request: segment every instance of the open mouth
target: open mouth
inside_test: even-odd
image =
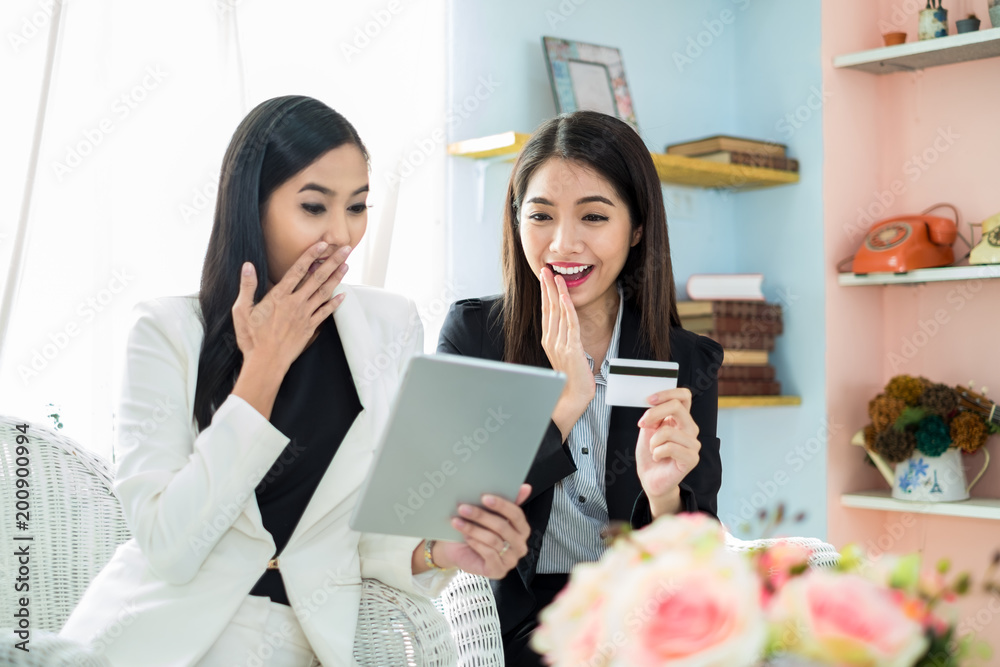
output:
[[[547,264],[554,274],[558,274],[563,277],[568,287],[572,287],[583,283],[593,271],[594,265],[581,265],[566,266]]]
[[[325,260],[324,258],[312,262],[314,263],[309,267],[308,272],[310,274],[314,272]]]

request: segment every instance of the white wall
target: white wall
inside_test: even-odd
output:
[[[112,419],[132,304],[147,298],[196,292],[214,208],[216,180],[224,151],[239,121],[253,105],[276,95],[303,94],[317,97],[344,114],[357,127],[373,158],[368,236],[351,258],[347,282],[382,282],[378,275],[365,277],[366,252],[374,248],[390,206],[390,173],[401,174],[392,243],[382,243],[389,260],[385,286],[415,298],[431,320],[452,296],[443,292],[444,66],[444,0],[369,0],[349,3],[182,0],[165,4],[107,0],[67,3],[35,194],[22,287],[4,348],[0,380],[0,412],[47,424],[45,403],[60,404],[66,434],[104,456],[111,455]],[[4,160],[0,166],[0,253],[8,267],[25,174],[47,36],[41,0],[12,0],[0,6],[0,83],[3,87]],[[70,159],[70,171],[55,169]]]

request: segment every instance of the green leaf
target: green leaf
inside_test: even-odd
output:
[[[889,583],[892,588],[907,590],[913,589],[918,582],[920,569],[920,554],[915,553],[902,556],[897,562],[896,566],[890,574],[890,579]]]
[[[860,568],[864,561],[864,552],[860,545],[855,543],[851,543],[842,548],[840,552],[841,556],[837,567],[838,571],[852,572]]]
[[[895,430],[903,431],[907,427],[915,424],[919,422],[929,414],[927,410],[921,407],[906,407],[894,423]]]
[[[968,572],[963,572],[958,578],[958,579],[954,585],[955,592],[959,595],[965,595],[969,590],[971,586],[971,578]]]

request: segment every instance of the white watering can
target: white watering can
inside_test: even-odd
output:
[[[895,464],[894,471],[888,463],[866,445],[863,431],[858,431],[851,440],[852,444],[864,447],[880,472],[892,488],[892,497],[896,499],[923,502],[949,502],[966,500],[970,497],[969,492],[986,471],[990,458],[987,449],[982,448],[985,459],[982,468],[972,481],[968,483],[962,463],[960,449],[951,446],[939,457],[930,457],[916,450],[908,460]]]

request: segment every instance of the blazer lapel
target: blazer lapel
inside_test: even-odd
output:
[[[641,487],[636,470],[635,450],[638,431],[637,423],[645,412],[645,408],[614,406],[611,411],[606,454],[605,481],[605,492],[608,508],[609,520],[630,520],[635,500],[641,491]],[[639,342],[639,318],[626,302],[623,307],[618,354],[620,358],[649,359],[649,353]]]
[[[357,301],[357,294],[345,285],[346,297],[333,315],[362,408],[343,440],[289,540],[289,547],[335,507],[360,487],[370,464],[378,424],[374,423],[376,417],[386,418],[388,403],[382,380],[364,381],[365,364],[375,357],[375,344],[365,311]]]

